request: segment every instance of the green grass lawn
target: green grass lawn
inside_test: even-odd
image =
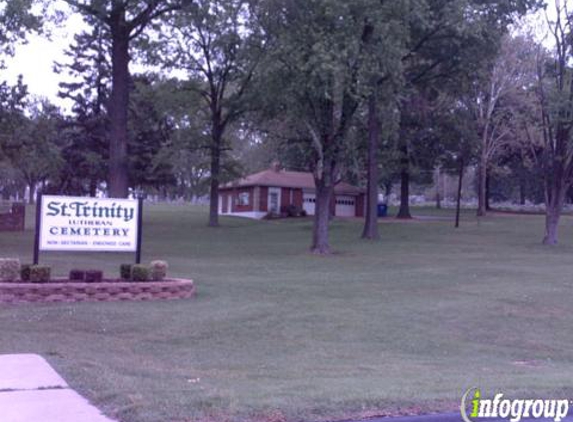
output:
[[[381,223],[382,241],[375,243],[360,240],[360,220],[334,220],[330,234],[336,255],[322,258],[307,253],[311,232],[311,220],[253,221],[224,217],[221,229],[206,228],[206,211],[199,207],[151,205],[145,209],[144,260],[167,258],[172,275],[194,278],[199,294],[193,300],[173,301],[0,306],[0,353],[40,353],[79,391],[110,415],[127,422],[160,422],[197,420],[318,420],[400,411],[454,410],[465,389],[477,386],[492,394],[494,389],[519,397],[573,396],[573,217],[563,218],[560,247],[542,247],[543,217],[503,215],[476,220],[468,210],[458,231],[447,221]],[[117,274],[119,263],[133,259],[130,255],[45,253],[40,260],[53,265],[57,274],[64,274],[72,267],[103,267],[110,276]],[[29,228],[24,234],[0,233],[0,256],[18,256],[27,263],[31,258],[33,232]],[[454,215],[450,209],[431,215]]]

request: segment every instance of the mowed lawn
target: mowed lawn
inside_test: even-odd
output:
[[[495,390],[519,397],[573,396],[573,217],[564,217],[560,230],[561,245],[553,248],[542,247],[543,217],[500,215],[478,220],[468,211],[458,231],[450,221],[381,222],[382,241],[375,243],[360,240],[360,220],[334,220],[331,232],[335,256],[319,257],[308,253],[312,224],[309,219],[258,222],[224,217],[221,229],[207,229],[204,207],[151,205],[145,208],[144,259],[168,259],[172,275],[195,279],[199,295],[191,300],[173,301],[0,306],[0,353],[37,353],[47,358],[69,383],[111,416],[125,422],[214,421],[262,420],[269,421],[330,420],[362,415],[401,412],[455,410],[465,389],[479,386],[489,397]],[[119,263],[131,261],[132,255],[44,253],[40,261],[52,264],[56,273],[63,276],[71,267],[102,267],[110,277],[117,275]],[[27,263],[31,258],[33,233],[30,227],[24,234],[0,233],[0,256],[18,256]]]

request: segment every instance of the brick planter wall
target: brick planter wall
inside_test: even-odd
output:
[[[182,279],[170,279],[159,282],[103,282],[99,283],[69,282],[68,281],[43,283],[17,282],[6,282],[0,283],[0,303],[28,303],[51,302],[120,301],[129,301],[167,299],[183,299],[192,297],[195,293],[195,287],[192,280]]]

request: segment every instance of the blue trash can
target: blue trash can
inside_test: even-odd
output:
[[[384,203],[379,203],[377,206],[377,216],[380,217],[387,217],[388,206]]]

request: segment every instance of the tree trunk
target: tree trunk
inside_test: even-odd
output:
[[[89,187],[89,193],[90,197],[95,197],[97,193],[97,191],[98,181],[96,177],[92,177],[90,178]]]
[[[213,146],[211,149],[210,178],[210,194],[209,217],[208,227],[218,227],[219,225],[218,213],[219,205],[219,192],[220,170],[221,148],[221,137],[217,128],[213,135]]]
[[[478,203],[477,216],[486,216],[486,190],[487,168],[487,156],[486,147],[482,144],[482,149],[479,166],[478,167]]]
[[[385,193],[384,191],[385,201],[388,202],[388,198],[389,198],[392,192],[393,183],[390,181],[389,181],[384,184]]]
[[[129,30],[125,18],[125,11],[112,14],[111,32],[112,36],[112,88],[109,106],[110,134],[109,189],[109,197],[124,198],[128,196],[128,177],[127,154],[129,89],[130,76],[129,71]]]
[[[331,253],[329,242],[329,234],[328,230],[330,218],[330,205],[334,189],[333,183],[325,183],[323,178],[322,180],[315,180],[316,188],[315,217],[314,215],[313,236],[311,250],[312,253],[324,255]]]
[[[34,204],[35,202],[35,193],[37,181],[30,181],[29,184],[28,203],[30,204]]]
[[[546,211],[545,228],[545,235],[543,240],[543,244],[548,245],[556,245],[558,242],[558,225],[560,217],[561,212],[556,209],[549,209]]]
[[[459,227],[461,207],[461,200],[463,181],[464,165],[464,161],[463,157],[461,158],[460,159],[460,166],[458,179],[457,200],[456,204],[456,208],[455,227],[457,228]]]
[[[377,102],[377,96],[373,94],[369,97],[368,118],[368,129],[369,133],[368,146],[368,155],[367,159],[368,163],[367,186],[367,200],[365,221],[362,238],[374,240],[379,239],[377,208],[378,200],[378,163],[377,156],[379,144],[380,130],[380,125],[378,117]]]
[[[407,143],[403,140],[403,145],[401,146],[401,150],[402,156],[400,160],[401,168],[400,178],[401,180],[401,190],[400,207],[396,218],[405,219],[411,219],[412,217],[410,213],[409,202],[409,182],[410,178],[409,169],[409,159]]]
[[[490,174],[486,169],[485,193],[485,203],[486,211],[490,211],[491,210],[490,203],[490,186],[491,176]]]
[[[525,181],[523,176],[520,176],[519,181],[519,199],[520,205],[525,205],[526,200],[525,189]]]
[[[436,168],[436,179],[435,183],[436,195],[436,207],[437,209],[441,209],[441,197],[440,192],[441,188],[440,184],[441,176],[440,167]]]
[[[553,178],[548,181],[546,185],[546,207],[545,230],[545,235],[543,239],[543,244],[548,245],[556,245],[558,242],[558,225],[561,215],[565,198],[565,191],[562,174],[563,174],[563,169],[559,166]]]

